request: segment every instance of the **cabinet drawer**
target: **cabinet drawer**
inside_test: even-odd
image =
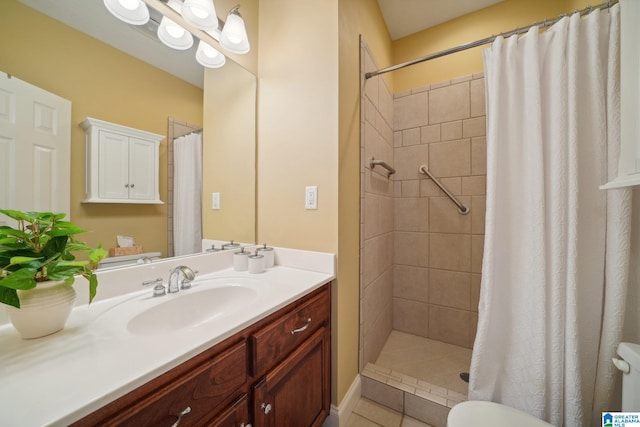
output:
[[[299,345],[321,326],[328,324],[330,317],[330,293],[327,286],[323,291],[289,313],[257,332],[250,336],[253,351],[252,360],[252,374],[256,376],[263,372],[288,354]]]
[[[204,363],[199,365],[182,377],[177,377],[174,382],[169,384],[130,406],[120,413],[106,421],[106,425],[151,426],[171,426],[186,408],[190,408],[181,420],[180,426],[198,425],[210,418],[217,405],[231,397],[236,398],[243,393],[242,389],[247,379],[246,369],[247,349],[246,343],[243,341]]]

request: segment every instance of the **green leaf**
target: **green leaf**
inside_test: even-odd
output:
[[[16,265],[27,263],[38,260],[42,259],[44,257],[33,257],[17,256],[13,256],[15,257],[10,258],[10,263]]]
[[[89,292],[90,290],[89,297],[89,302],[90,304],[93,300],[97,292],[97,288],[98,284],[97,277],[95,274],[91,274],[89,278],[89,288],[90,286]]]
[[[16,289],[5,288],[0,286],[0,302],[20,309],[20,302],[17,293]]]
[[[34,288],[36,284],[34,277],[37,271],[37,268],[21,268],[21,269],[10,274],[0,280],[0,287],[25,290]]]

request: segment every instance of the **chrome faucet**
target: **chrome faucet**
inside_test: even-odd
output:
[[[195,272],[190,268],[186,266],[182,265],[171,270],[168,283],[168,293],[177,293],[181,289],[189,289],[191,286],[191,282],[195,277]],[[179,278],[181,272],[183,277],[184,278],[180,282],[180,286],[178,286]]]

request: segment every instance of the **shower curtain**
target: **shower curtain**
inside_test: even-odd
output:
[[[581,19],[578,13],[564,18],[543,34],[533,27],[524,37],[499,38],[484,53],[487,100],[487,196],[486,229],[478,328],[472,356],[469,400],[490,400],[516,407],[557,426],[600,425],[600,411],[614,410],[611,400],[616,375],[610,360],[621,337],[630,243],[630,190],[603,191],[598,188],[616,175],[619,145],[619,5],[608,11],[596,11]]]
[[[202,252],[202,137],[200,133],[192,133],[174,139],[174,195],[173,216],[174,252],[176,256]]]

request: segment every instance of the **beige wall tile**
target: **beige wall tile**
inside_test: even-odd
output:
[[[426,268],[399,265],[395,265],[394,271],[393,292],[394,297],[421,302],[428,302],[429,286],[429,270]]]
[[[393,178],[397,180],[416,179],[421,179],[424,175],[419,173],[418,169],[421,164],[428,164],[429,158],[429,148],[432,144],[427,145],[420,145],[408,147],[396,148],[393,153],[394,161],[394,166],[397,171]]]
[[[387,122],[384,118],[380,112],[376,116],[376,122],[375,127],[382,137],[387,142],[391,145],[393,141],[393,131],[392,124]]]
[[[441,124],[441,140],[444,141],[462,139],[462,121],[460,120],[444,123]]]
[[[407,232],[395,232],[394,235],[395,236],[393,248],[396,264],[420,267],[429,267],[429,233]]]
[[[484,244],[484,235],[472,235],[471,238],[472,254],[472,258],[471,262],[472,266],[472,272],[477,273],[481,273],[482,269],[482,263]]]
[[[486,135],[486,116],[481,116],[479,117],[463,120],[463,137],[468,138],[482,136]]]
[[[393,123],[394,109],[394,101],[393,96],[384,78],[379,79],[379,88],[378,90],[379,98],[377,106],[380,113],[389,127],[392,127]]]
[[[470,75],[466,75],[452,79],[451,82],[452,85],[459,83],[466,82],[472,80],[472,74],[468,74]]]
[[[431,268],[466,272],[471,271],[471,236],[459,234],[444,234],[430,233],[429,238],[429,263]]]
[[[486,195],[486,176],[482,175],[462,177],[462,194],[467,195]]]
[[[426,423],[433,426],[444,427],[447,423],[447,419],[450,409],[451,408],[446,407],[414,395],[405,394],[405,415]]]
[[[471,175],[471,143],[469,139],[435,143],[429,144],[429,169],[436,178],[463,176]]]
[[[363,264],[364,274],[365,288],[385,271],[391,267],[394,255],[393,252],[393,233],[390,233],[365,240],[364,253],[364,266]]]
[[[475,79],[470,82],[470,90],[471,112],[471,117],[483,116],[486,114],[485,105],[485,78]]]
[[[457,206],[447,197],[431,197],[429,201],[429,231],[433,233],[471,233],[471,215],[461,215],[458,211]],[[471,201],[470,197],[462,196],[457,199],[466,206],[470,206]]]
[[[364,342],[363,351],[363,358],[364,364],[375,361],[378,357],[391,332],[393,325],[393,308],[392,299],[382,312],[376,314],[377,315],[369,327],[363,325]]]
[[[428,126],[423,126],[421,129],[421,143],[423,144],[440,141],[441,135],[440,137],[441,132],[440,125],[432,125]]]
[[[365,205],[364,238],[367,239],[379,235],[392,232],[394,228],[394,199],[391,197],[378,195],[370,193],[365,193]]]
[[[463,119],[470,117],[470,97],[469,82],[465,82],[437,89],[432,89],[429,93],[429,123],[433,124]]]
[[[421,142],[421,128],[411,128],[413,129],[402,130],[402,146],[406,146],[419,145]]]
[[[470,333],[469,329],[470,325],[470,311],[438,306],[429,304],[429,338],[460,346],[469,347],[469,341]]]
[[[408,231],[429,232],[429,200],[426,198],[399,198],[394,200],[394,211],[393,216],[394,224],[394,230],[399,231]]]
[[[471,281],[471,273],[429,269],[429,303],[449,307],[468,310],[470,309]]]
[[[473,348],[477,330],[478,318],[478,313],[476,312],[471,312],[470,315],[470,337],[469,341],[468,348]]]
[[[451,85],[451,80],[445,80],[443,81],[434,83],[430,85],[430,88],[431,90],[440,88],[447,87]]]
[[[393,329],[399,331],[408,333],[424,337],[428,336],[428,308],[426,303],[398,298],[393,298]]]
[[[470,303],[471,311],[478,312],[478,307],[480,294],[481,280],[481,274],[471,274],[471,291],[470,298],[471,296]]]
[[[423,197],[438,196],[442,194],[440,190],[434,182],[423,174],[423,178],[419,181],[420,187],[419,195]]]
[[[395,131],[394,133],[393,146],[394,148],[399,147],[403,146],[402,145],[403,138],[402,137],[402,131]]]
[[[486,175],[486,137],[482,136],[483,137],[478,137],[472,138],[472,175]]]
[[[396,98],[394,101],[394,130],[403,130],[409,128],[424,126],[429,124],[428,115],[428,92],[423,92],[414,94],[401,98]]]
[[[403,412],[404,400],[403,391],[397,389],[375,380],[362,376],[361,393],[364,398],[372,400],[396,411]],[[361,406],[358,410],[364,409]],[[371,426],[370,423],[365,425]]]
[[[363,318],[365,329],[365,333],[371,333],[374,324],[386,310],[392,310],[391,301],[393,294],[393,289],[394,269],[391,267],[386,270],[364,289],[363,302],[363,307],[365,314]]]
[[[386,174],[382,175],[377,172],[373,172],[367,168],[364,173],[364,183],[365,187],[364,189],[365,193],[369,193],[388,196],[392,196],[394,187],[391,179],[387,178]]]
[[[453,195],[458,196],[462,195],[462,188],[461,181],[462,183],[461,177],[446,177],[442,178],[439,178],[440,183]],[[440,192],[439,195],[444,197],[445,193],[444,192]]]
[[[487,196],[472,196],[471,211],[470,213],[472,226],[471,230],[472,234],[484,234],[485,228],[486,197]]]
[[[416,179],[417,180],[408,180],[400,181],[402,186],[402,197],[418,197],[420,194],[420,181]]]

